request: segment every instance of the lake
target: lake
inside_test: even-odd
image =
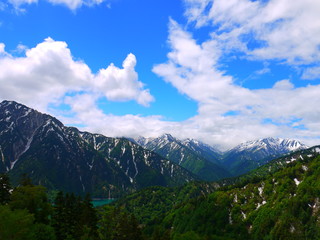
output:
[[[94,199],[93,198],[92,203],[94,207],[98,207],[104,205],[109,204],[116,200],[117,199]]]

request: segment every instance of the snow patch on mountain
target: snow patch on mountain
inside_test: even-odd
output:
[[[305,145],[296,140],[292,139],[272,138],[264,138],[266,139],[262,139],[251,141],[246,142],[239,145],[232,149],[232,150],[237,151],[245,151],[252,150],[257,151],[264,150],[268,152],[288,152],[300,150],[308,148],[309,147]]]

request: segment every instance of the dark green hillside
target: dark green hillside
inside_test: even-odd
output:
[[[138,219],[144,226],[145,233],[149,236],[168,235],[173,239],[305,239],[320,239],[320,213],[320,157],[318,153],[320,148],[314,148],[302,155],[300,151],[297,159],[293,155],[276,161],[281,166],[268,173],[253,177],[252,172],[247,180],[239,181],[236,186],[224,187],[210,194],[197,194],[193,197],[186,195],[179,203],[180,192],[166,189],[153,189],[130,196],[118,203],[119,206],[123,206],[126,210],[133,212]],[[153,215],[152,220],[148,217]]]
[[[297,160],[306,160],[308,161],[318,155],[319,153],[320,146],[315,146],[310,148],[301,150],[286,154],[285,156],[274,159],[268,163],[260,167],[240,176],[231,178],[224,179],[219,181],[219,185],[224,186],[230,186],[231,188],[236,184],[242,185],[248,182],[255,182],[259,181],[269,175],[276,172],[283,168],[284,168],[293,162]]]
[[[182,187],[175,188],[157,187],[151,187],[135,193],[124,198],[114,203],[115,206],[126,209],[129,213],[134,213],[137,218],[146,226],[147,231],[152,232],[153,227],[160,223],[161,219],[165,217],[167,213],[178,206],[191,199],[195,199],[201,197],[203,197],[214,191],[220,186],[213,183],[196,182],[192,182]],[[151,229],[147,228],[151,227]]]

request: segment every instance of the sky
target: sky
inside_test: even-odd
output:
[[[246,141],[268,137],[295,138],[310,146],[320,144],[320,2],[315,0],[142,0],[0,0],[0,100],[13,100],[54,116],[69,126],[75,126],[84,131],[99,133],[112,137],[155,137],[168,132],[179,139],[194,138],[224,150]]]

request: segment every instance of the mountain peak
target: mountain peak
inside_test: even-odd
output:
[[[0,106],[4,106],[14,104],[19,104],[13,101],[3,100],[0,104]]]
[[[242,151],[252,149],[258,150],[259,149],[264,149],[269,150],[271,149],[287,151],[294,151],[307,148],[309,147],[294,139],[289,139],[277,138],[267,137],[269,138],[265,138],[256,140],[248,141],[239,145],[229,151],[235,150],[240,151]]]
[[[159,138],[172,142],[172,141],[176,141],[176,140],[171,134],[165,133],[163,134],[159,137]]]
[[[262,165],[273,159],[281,156],[290,152],[300,150],[306,149],[309,147],[296,140],[292,139],[275,138],[269,137],[266,138],[250,141],[243,143],[230,150],[225,154],[224,160],[224,165],[233,168],[233,172],[235,175],[239,175]]]
[[[14,101],[11,101],[5,100],[0,103],[0,108],[6,108],[4,109],[8,108],[19,109],[23,108],[28,109],[26,106],[21,104]]]

